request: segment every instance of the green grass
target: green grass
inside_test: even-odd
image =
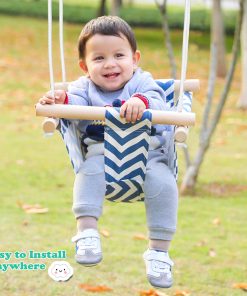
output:
[[[11,296],[41,296],[94,295],[79,289],[79,283],[110,286],[114,290],[104,295],[130,296],[139,295],[138,291],[150,289],[145,277],[144,264],[141,257],[147,245],[147,241],[132,239],[136,233],[146,234],[145,213],[142,203],[132,205],[105,203],[104,214],[100,222],[100,229],[107,229],[111,235],[107,238],[102,237],[104,260],[99,266],[87,269],[74,263],[74,246],[69,240],[75,233],[75,222],[71,211],[72,201],[72,190],[74,177],[65,148],[59,135],[47,139],[43,137],[40,125],[42,120],[35,117],[34,105],[38,98],[48,87],[48,75],[46,41],[46,22],[42,20],[0,16],[0,35],[5,45],[0,47],[0,79],[1,87],[0,98],[1,112],[0,123],[1,127],[0,134],[1,141],[0,194],[1,201],[0,218],[1,251],[55,251],[62,249],[67,251],[67,259],[74,268],[74,277],[66,283],[55,283],[48,276],[46,271],[9,271],[0,275],[0,294]],[[188,290],[191,296],[244,296],[244,291],[232,288],[233,283],[246,282],[247,265],[246,232],[246,199],[247,195],[246,158],[246,114],[239,111],[234,108],[239,93],[240,81],[240,68],[239,64],[228,103],[202,167],[199,178],[196,196],[180,197],[178,230],[171,248],[171,256],[175,262],[174,274],[175,283],[173,288],[164,292],[168,295],[173,296],[176,290]],[[189,76],[200,78],[202,86],[200,93],[195,96],[194,106],[198,119],[197,127],[191,129],[189,141],[191,152],[195,152],[200,119],[205,97],[208,65],[208,34],[191,32]],[[142,53],[142,66],[156,77],[169,77],[169,70],[160,30],[136,29],[136,33]],[[76,79],[80,73],[77,65],[76,40],[82,26],[66,25],[65,34],[65,43],[68,80]],[[49,212],[42,215],[27,214],[19,207],[19,203],[40,205],[49,208]],[[172,37],[174,42],[177,61],[180,62],[181,32],[173,32]],[[183,158],[180,151],[180,182],[184,171]],[[60,69],[57,56],[54,70],[58,81]],[[232,41],[230,36],[227,40],[228,48],[228,56]],[[45,259],[37,262],[51,264],[52,260]],[[217,90],[219,94],[223,81],[219,81]]]
[[[161,27],[161,18],[160,13],[155,5],[139,4],[131,5],[125,4],[121,10],[120,15],[133,26],[157,27]],[[22,15],[43,18],[47,18],[47,0],[22,0],[24,1],[13,0],[9,1],[5,0],[0,0],[0,13],[15,15]],[[98,2],[94,1],[80,1],[68,0],[64,2],[64,19],[66,22],[77,23],[84,23],[97,16],[98,6]],[[211,11],[202,6],[193,6],[191,13],[191,30],[209,31],[211,19]],[[184,9],[185,8],[172,5],[168,5],[168,18],[170,27],[174,29],[183,29]],[[232,34],[234,31],[236,15],[236,11],[225,10],[224,13],[224,19],[226,32]],[[53,11],[54,19],[58,17],[58,1],[53,1]],[[110,5],[108,0],[108,13]]]

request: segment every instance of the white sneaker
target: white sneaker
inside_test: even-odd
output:
[[[100,236],[97,230],[93,229],[87,229],[85,230],[77,233],[77,235],[72,238],[72,242],[76,242],[76,251],[75,260],[79,263],[86,266],[92,266],[98,264],[102,259],[102,253],[100,240]]]
[[[146,265],[146,269],[147,277],[151,285],[155,287],[162,288],[169,288],[172,286],[173,282],[171,268],[174,264],[170,258],[169,257],[168,252],[157,251],[148,249],[148,250],[144,252],[143,257],[144,261]]]

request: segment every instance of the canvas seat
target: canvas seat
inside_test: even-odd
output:
[[[111,167],[116,167],[115,163],[119,160],[113,160],[113,156],[117,154],[116,151],[109,156],[109,152],[107,152],[106,143],[104,147],[106,178],[106,198],[112,201],[125,201],[130,202],[142,200],[144,199],[143,190],[143,186],[145,179],[145,168],[142,164],[146,165],[147,153],[143,153],[142,157],[143,161],[138,161],[139,167],[133,166],[133,163],[131,164],[134,169],[139,172],[139,176],[127,173],[127,178],[121,178],[122,175],[118,168],[113,173]],[[67,149],[70,160],[76,175],[79,171],[85,158],[85,152],[81,144],[81,140],[82,136],[79,131],[78,126],[79,120],[74,120],[60,119],[58,128],[61,134]],[[173,134],[174,136],[174,126],[166,126],[164,132],[169,140],[164,148],[168,154],[168,165],[177,181],[178,174],[177,155]],[[156,80],[157,84],[166,92],[166,103],[172,110],[176,111],[176,101],[174,87],[174,80]],[[192,98],[192,92],[185,92],[183,100],[183,111],[187,112],[191,112]],[[105,139],[109,139],[109,132],[110,130],[106,123],[105,131]],[[151,129],[151,125],[144,124],[147,129],[145,133],[151,133],[147,130]],[[148,143],[144,144],[146,150],[148,150],[149,141]],[[128,192],[124,188],[130,187],[133,189]],[[134,187],[139,194],[133,193]],[[126,124],[126,131],[130,126]],[[123,198],[124,193],[123,190],[125,190],[126,196]],[[125,125],[121,125],[121,128],[125,128]],[[140,159],[140,156],[136,156],[136,159]],[[114,190],[118,192],[115,196]],[[113,174],[109,176],[109,171]],[[105,140],[105,143],[110,142]],[[131,128],[131,134],[133,131]],[[126,170],[126,164],[124,168]],[[106,119],[107,124],[108,119]]]

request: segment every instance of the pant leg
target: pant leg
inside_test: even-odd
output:
[[[102,212],[103,205],[105,193],[105,184],[104,161],[104,155],[96,155],[98,156],[93,156],[86,159],[80,169],[75,178],[73,194],[73,205],[72,209],[76,218],[83,216],[89,216],[96,217],[97,219],[101,216]]]
[[[167,164],[165,157],[160,150],[149,151],[149,157],[147,165],[146,177],[145,182],[144,188],[145,194],[145,204],[146,210],[147,224],[149,231],[149,239],[171,240],[176,230],[177,219],[178,197],[178,191],[176,181],[172,173]]]

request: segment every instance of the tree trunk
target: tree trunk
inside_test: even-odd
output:
[[[198,177],[202,162],[203,162],[204,158],[206,152],[209,147],[209,138],[207,138],[206,141],[200,143],[196,156],[193,162],[188,168],[183,179],[180,190],[181,194],[193,194],[195,191],[195,185]]]
[[[111,0],[111,15],[119,16],[120,12],[120,9],[122,5],[122,0]]]
[[[241,92],[238,103],[238,107],[242,109],[247,109],[247,0],[244,0],[244,12],[242,29],[241,36],[241,53],[242,73]]]
[[[226,76],[227,72],[226,60],[225,47],[224,25],[223,15],[222,13],[221,4],[221,0],[213,0],[212,14],[211,35],[212,41],[210,41],[217,45],[216,46],[217,52],[217,77],[221,77],[223,78]]]
[[[212,102],[212,99],[214,87],[209,87],[210,92],[208,94],[207,103],[205,109],[202,127],[201,128],[200,140],[200,144],[194,160],[186,171],[181,187],[181,194],[185,194],[194,192],[196,183],[201,165],[205,156],[205,154],[208,149],[209,148],[212,136],[216,128],[222,113],[228,95],[232,80],[237,61],[238,54],[240,45],[240,35],[242,22],[243,12],[243,1],[247,0],[240,0],[240,7],[238,20],[235,31],[233,48],[232,55],[232,59],[230,67],[228,71],[225,84],[218,104],[210,122],[209,121],[209,113]],[[214,72],[217,70],[213,62],[210,66],[215,68],[210,70],[210,80],[214,76]],[[210,57],[214,60],[216,55],[214,43],[211,46],[211,51],[214,51]],[[211,83],[208,83],[212,85],[212,82],[208,81]]]
[[[106,0],[101,0],[100,2],[100,6],[98,12],[98,16],[102,16],[107,14],[106,4]]]
[[[155,0],[156,4],[160,11],[162,18],[162,28],[164,35],[165,42],[165,46],[168,52],[168,60],[169,58],[171,77],[175,79],[176,79],[177,74],[177,70],[174,53],[171,40],[169,25],[168,21],[167,8],[167,0],[164,0],[162,5],[157,1],[159,0]]]
[[[168,52],[168,56],[170,64],[171,77],[174,79],[176,79],[177,75],[177,70],[174,53],[173,49],[170,35],[170,31],[168,23],[167,13],[163,15],[162,20],[162,26],[165,37],[165,44]]]

